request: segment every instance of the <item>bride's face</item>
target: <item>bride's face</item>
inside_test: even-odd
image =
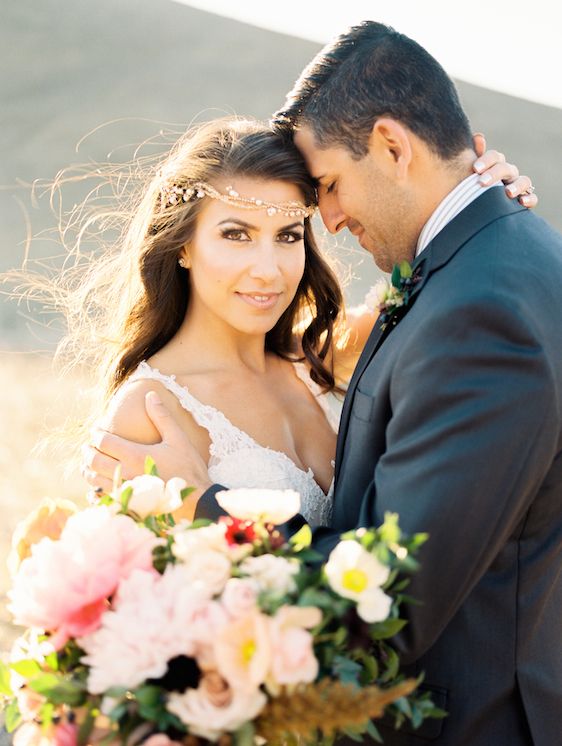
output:
[[[188,315],[198,323],[212,323],[216,333],[217,325],[246,334],[264,334],[273,328],[294,297],[305,267],[304,221],[303,217],[288,217],[281,214],[269,215],[265,209],[245,209],[208,197],[200,213],[192,242],[185,247],[183,257],[189,270],[190,296]],[[244,178],[233,178],[228,183],[214,182],[214,186],[223,194],[230,185],[243,197],[253,197],[276,203],[292,201],[303,201],[303,196],[295,185],[277,181],[267,181]]]

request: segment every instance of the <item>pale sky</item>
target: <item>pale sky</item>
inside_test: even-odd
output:
[[[264,28],[324,43],[349,26],[367,18],[387,23],[418,41],[442,64],[451,76],[470,83],[549,105],[562,108],[562,3],[558,0],[439,0],[318,0],[248,0],[236,2],[225,0],[175,0],[190,6],[229,17]]]

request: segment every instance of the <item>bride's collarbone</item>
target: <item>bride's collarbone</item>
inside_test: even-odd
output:
[[[306,470],[311,467],[314,472],[328,470],[335,447],[335,436],[328,424],[322,411],[304,384],[290,375],[261,376],[243,375],[228,375],[223,372],[204,375],[194,374],[181,377],[181,382],[198,400],[219,410],[236,427],[246,433],[260,445],[285,453],[300,467]]]

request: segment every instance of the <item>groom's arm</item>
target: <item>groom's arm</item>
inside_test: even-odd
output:
[[[392,417],[387,428],[387,450],[373,469],[373,478],[363,498],[359,525],[378,525],[387,511],[398,512],[402,528],[409,533],[427,531],[431,536],[420,552],[421,567],[407,591],[423,603],[405,610],[410,622],[396,640],[405,663],[416,660],[431,646],[522,522],[555,456],[558,431],[555,384],[550,366],[535,332],[534,318],[519,316],[509,299],[501,301],[498,293],[491,297],[476,297],[449,305],[441,315],[421,318],[414,334],[409,338],[395,364],[396,373],[391,384]]]

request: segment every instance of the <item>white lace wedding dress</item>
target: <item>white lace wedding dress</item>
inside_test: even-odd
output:
[[[293,489],[301,494],[301,513],[311,526],[330,525],[332,505],[332,487],[327,496],[315,480],[311,467],[306,471],[300,468],[284,453],[260,445],[246,433],[233,425],[221,411],[196,399],[185,386],[180,385],[173,375],[166,375],[142,361],[124,385],[137,380],[149,379],[158,381],[176,396],[183,408],[189,412],[197,423],[209,432],[211,443],[210,447],[209,474],[212,481],[230,488],[248,487],[276,489]],[[334,432],[338,430],[340,402],[335,396],[323,393],[318,385],[311,380],[307,367],[302,363],[293,363],[298,376],[314,395]]]

